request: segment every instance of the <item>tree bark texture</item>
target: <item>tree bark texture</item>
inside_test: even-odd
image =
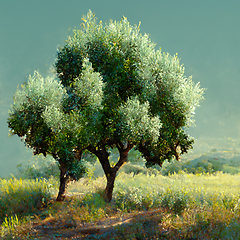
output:
[[[105,191],[104,197],[106,202],[109,202],[107,203],[111,202],[112,198],[113,191],[114,187],[114,183],[116,178],[116,170],[115,172],[112,168],[112,170],[108,175],[107,177],[106,175],[107,180],[107,184],[104,193]]]
[[[105,174],[107,180],[107,184],[104,193],[105,191],[104,197],[106,202],[111,202],[114,186],[114,184],[116,177],[117,172],[126,161],[127,161],[128,153],[134,145],[128,144],[125,149],[124,144],[120,143],[117,146],[119,153],[120,157],[119,160],[114,167],[111,167],[109,161],[109,155],[104,146],[100,149],[97,149],[93,147],[89,147],[88,150],[95,154],[98,158],[101,164]]]
[[[66,175],[67,171],[65,167],[61,167],[61,164],[60,167],[60,182],[59,191],[56,201],[63,201],[65,197],[65,194],[64,196],[66,188],[68,179],[69,179],[69,176]]]

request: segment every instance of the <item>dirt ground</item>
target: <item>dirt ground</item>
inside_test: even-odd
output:
[[[109,232],[113,231],[115,227],[119,226],[123,227],[127,227],[135,222],[144,222],[144,220],[151,221],[156,221],[156,219],[161,219],[162,210],[158,210],[146,211],[135,213],[125,213],[117,216],[105,218],[98,221],[93,224],[85,224],[76,226],[72,225],[59,226],[59,224],[56,220],[52,218],[47,219],[47,220],[40,223],[33,224],[31,231],[29,235],[35,239],[40,239],[44,240],[51,239],[82,239],[89,238],[97,239],[97,236]],[[162,231],[165,232],[165,229],[162,228]]]

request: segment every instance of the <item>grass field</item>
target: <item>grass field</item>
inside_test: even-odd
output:
[[[164,169],[143,170],[143,166],[127,163],[117,177],[112,202],[108,204],[104,202],[102,195],[106,182],[101,173],[98,163],[92,164],[87,175],[78,182],[69,183],[68,190],[68,195],[62,203],[53,201],[57,193],[58,182],[54,176],[46,178],[33,178],[34,169],[31,169],[31,178],[20,178],[0,179],[0,209],[1,239],[129,239],[240,239],[240,177],[238,161],[239,149],[232,149],[228,151],[224,148],[208,147],[204,154],[194,152],[189,153],[195,156],[193,167],[188,172],[184,171],[185,164],[189,161],[187,157],[180,163],[165,164]],[[221,169],[227,169],[226,165],[231,167],[230,172],[214,171],[206,172],[203,168],[207,162],[211,162],[213,171],[217,165]],[[175,169],[177,173],[171,172]],[[236,171],[232,172],[234,167]]]

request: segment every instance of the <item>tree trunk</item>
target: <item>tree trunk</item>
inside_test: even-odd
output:
[[[65,197],[65,191],[67,184],[67,182],[69,178],[70,177],[66,175],[66,173],[67,171],[65,167],[61,167],[60,165],[60,182],[59,191],[56,201],[63,201]]]
[[[104,171],[105,175],[107,179],[107,185],[104,192],[104,199],[106,202],[110,202],[112,199],[112,194],[114,186],[114,182],[116,177],[116,172],[114,172],[112,167],[110,166],[109,159],[109,154],[104,146],[100,148],[97,149],[97,148],[89,146],[88,149],[91,152],[96,155],[100,162]]]
[[[109,175],[106,175],[107,179],[107,185],[105,191],[106,201],[109,202],[112,200],[112,196],[113,192],[114,184],[116,176],[116,175],[118,171],[122,166],[126,161],[127,163],[128,154],[131,149],[134,146],[131,144],[127,144],[126,148],[122,143],[119,143],[116,145],[119,151],[119,160],[114,167],[111,168],[111,171]]]
[[[109,161],[109,155],[104,146],[101,149],[97,149],[93,147],[88,147],[88,150],[97,156],[101,164],[107,179],[107,185],[104,192],[105,193],[104,198],[107,203],[111,202],[114,187],[114,183],[116,178],[116,174],[123,164],[127,161],[128,153],[131,149],[134,146],[131,144],[127,144],[126,148],[121,142],[116,145],[118,149],[120,157],[119,160],[114,167],[111,167]]]
[[[104,197],[106,202],[109,202],[107,203],[111,202],[112,198],[113,191],[114,187],[114,184],[116,176],[116,172],[112,169],[111,174],[110,172],[108,176],[106,176],[107,180],[107,185],[104,192],[105,192],[105,196]]]
[[[177,141],[177,142],[172,148],[174,152],[174,155],[177,161],[181,160],[180,159],[179,152],[178,154],[177,148],[179,145],[179,141]]]

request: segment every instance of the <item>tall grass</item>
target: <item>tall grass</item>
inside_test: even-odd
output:
[[[117,179],[114,193],[115,199],[119,204],[119,208],[128,210],[131,209],[155,207],[161,206],[166,207],[172,210],[176,213],[181,213],[184,209],[196,206],[209,207],[218,207],[226,209],[234,210],[235,206],[237,205],[240,198],[240,174],[236,175],[224,174],[221,172],[214,174],[200,174],[196,175],[183,173],[181,174],[173,174],[168,176],[156,175],[149,175],[139,174],[135,176],[123,173]]]
[[[167,176],[152,174],[135,173],[127,174],[122,172],[117,176],[114,192],[112,206],[116,206],[117,210],[124,213],[155,209],[162,209],[160,212],[146,218],[138,218],[126,224],[117,226],[112,230],[101,235],[85,237],[87,239],[185,239],[189,238],[198,239],[240,239],[240,174],[234,175],[218,172],[214,174],[189,174],[182,172],[179,174],[170,174]],[[106,209],[100,200],[98,194],[84,196],[81,200],[82,206],[94,206],[93,210],[99,207],[102,211],[101,216],[107,213]],[[102,184],[102,179],[98,178],[92,181],[93,185],[89,185],[89,188]],[[75,183],[73,189],[81,189],[81,183]],[[86,192],[86,184],[84,190]]]
[[[94,177],[94,169],[89,169],[88,175],[79,181],[69,184],[68,193],[71,197],[63,203],[52,202],[49,206],[49,201],[57,191],[58,183],[52,178],[48,180],[42,179],[19,179],[13,178],[0,180],[0,216],[2,227],[2,236],[7,236],[7,232],[13,236],[21,236],[16,234],[17,230],[16,225],[22,225],[22,216],[35,216],[40,222],[42,217],[51,221],[51,225],[60,230],[67,227],[77,228],[85,224],[91,223],[112,215],[132,213],[147,210],[160,209],[159,213],[144,219],[138,218],[126,225],[115,226],[111,232],[107,232],[102,235],[96,235],[96,239],[134,239],[140,238],[148,239],[164,237],[168,239],[181,239],[193,237],[200,239],[203,235],[205,239],[230,239],[233,235],[237,240],[240,236],[240,174],[233,175],[220,172],[212,174],[207,173],[191,174],[181,171],[177,174],[161,175],[158,170],[133,173],[120,172],[117,176],[113,195],[113,201],[109,204],[104,202],[102,195],[106,182],[105,177]],[[33,228],[30,223],[28,233]],[[41,211],[47,212],[43,217]],[[88,239],[95,239],[93,235]]]
[[[56,181],[53,179],[49,180],[41,179],[24,179],[26,180],[20,179],[13,178],[9,179],[0,179],[0,219],[3,220],[6,216],[17,215],[24,215],[24,214],[36,211],[36,210],[46,206],[50,199],[57,185]]]

